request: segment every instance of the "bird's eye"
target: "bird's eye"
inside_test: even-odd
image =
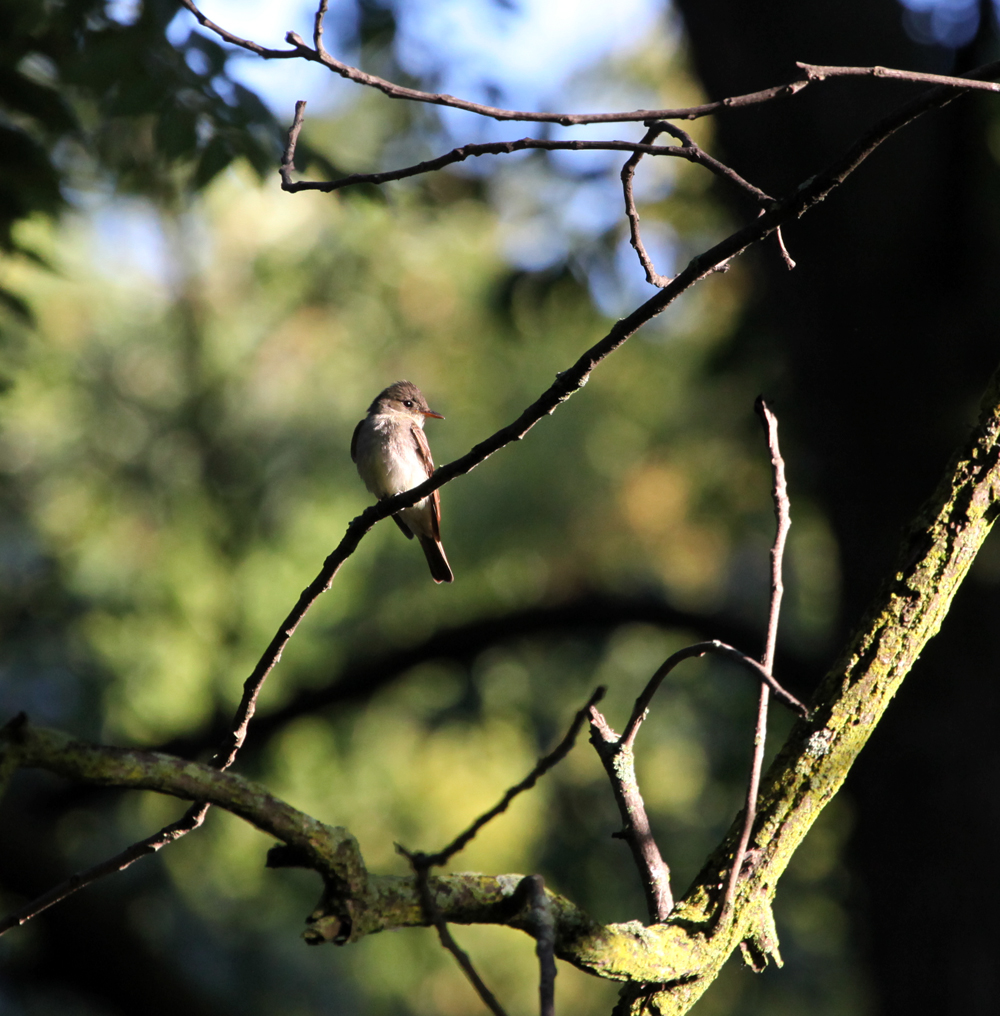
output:
[[[412,408],[413,406],[413,401],[411,400],[404,400],[404,405],[408,408]]]

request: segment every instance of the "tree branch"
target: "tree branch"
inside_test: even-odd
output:
[[[805,71],[808,81],[824,81],[833,77],[872,77],[961,88],[994,92],[1000,91],[1000,84],[984,81],[972,80],[967,76],[952,76],[895,69],[880,66],[860,67],[815,65],[796,61],[796,66]]]
[[[33,726],[21,716],[0,729],[0,751],[16,760],[17,767],[41,768],[74,781],[99,785],[150,790],[184,799],[218,805],[295,849],[308,865],[350,892],[363,891],[367,877],[356,840],[343,827],[330,827],[278,799],[261,786],[231,772],[157,753],[90,744],[62,732]]]
[[[696,119],[726,108],[741,108],[796,94],[811,83],[808,78],[762,90],[690,107],[654,110],[642,109],[625,112],[588,114],[544,113],[511,110],[473,102],[442,93],[431,93],[404,87],[341,62],[324,50],[310,47],[294,32],[287,33],[286,39],[293,48],[289,50],[270,49],[230,33],[206,17],[192,0],[180,0],[181,4],[206,28],[228,43],[253,53],[264,59],[287,59],[296,57],[319,63],[348,80],[381,91],[390,98],[422,102],[468,111],[500,121],[521,121],[543,123],[556,123],[567,126],[597,123],[632,122],[661,119]]]
[[[771,591],[765,650],[762,660],[763,669],[769,673],[773,668],[781,604],[784,590],[782,572],[784,550],[791,521],[785,473],[785,464],[779,449],[777,419],[762,397],[758,397],[755,407],[763,423],[770,453],[773,479],[772,492],[776,522],[776,531],[770,554],[771,562]],[[764,757],[770,689],[767,682],[761,683],[754,739],[754,749],[743,814],[743,825],[727,882],[726,893],[718,912],[717,923],[722,924],[729,915],[746,854],[756,814],[756,804]]]
[[[649,919],[654,925],[666,921],[674,906],[669,867],[663,859],[653,835],[635,773],[632,744],[627,742],[612,729],[605,718],[596,708],[591,708],[591,741],[607,773],[622,820],[622,830],[612,835],[628,844],[642,882]]]
[[[443,866],[456,854],[465,848],[483,827],[494,818],[503,813],[514,799],[523,792],[531,789],[544,774],[560,762],[572,749],[579,731],[594,705],[602,699],[607,689],[599,685],[587,702],[576,714],[565,736],[553,750],[541,758],[524,779],[506,791],[499,803],[476,819],[469,827],[442,850],[432,855],[420,854],[421,862],[428,867]]]
[[[773,200],[734,171],[706,153],[691,141],[689,146],[659,146],[648,143],[645,137],[640,143],[617,140],[591,141],[537,139],[526,137],[518,140],[484,143],[470,143],[456,148],[441,156],[402,168],[383,172],[350,174],[333,181],[292,181],[289,174],[294,167],[295,146],[303,123],[305,101],[296,102],[296,111],[281,167],[282,189],[287,192],[315,191],[330,193],[348,186],[363,184],[378,185],[439,170],[472,157],[506,154],[527,150],[558,151],[630,151],[639,155],[672,156],[703,165],[721,177],[734,183],[760,201]],[[670,129],[664,123],[657,133]]]
[[[512,110],[473,102],[444,93],[431,93],[402,86],[339,61],[322,47],[314,29],[315,47],[309,47],[296,32],[287,32],[286,41],[293,47],[288,50],[271,49],[230,33],[205,16],[192,0],[180,0],[181,4],[206,28],[231,45],[247,50],[264,59],[282,59],[299,58],[319,63],[348,80],[380,91],[391,98],[422,102],[464,110],[500,121],[520,121],[559,124],[569,126],[598,123],[641,122],[657,120],[693,120],[726,109],[741,108],[797,94],[813,82],[820,82],[835,76],[863,76],[889,78],[919,83],[931,83],[950,88],[968,88],[992,91],[1000,91],[1000,86],[975,81],[975,71],[968,76],[954,77],[876,67],[831,67],[797,63],[807,73],[805,78],[758,91],[689,107],[590,114],[544,113]]]

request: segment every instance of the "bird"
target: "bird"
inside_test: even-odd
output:
[[[434,466],[428,442],[423,430],[426,418],[445,419],[441,414],[431,411],[421,390],[409,381],[402,380],[389,385],[371,402],[365,418],[358,423],[351,441],[351,456],[367,489],[381,501],[417,486],[434,474]],[[393,515],[393,519],[408,539],[417,538],[423,550],[435,583],[454,582],[454,576],[440,540],[440,494],[436,489],[431,495]]]

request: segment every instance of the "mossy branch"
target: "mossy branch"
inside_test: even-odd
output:
[[[729,919],[716,929],[713,920],[740,827],[739,818],[666,922],[645,928],[638,922],[600,925],[567,900],[546,890],[552,913],[556,955],[596,975],[628,982],[627,993],[615,1012],[639,1015],[653,1003],[662,1015],[685,1013],[712,981],[733,949],[742,944],[754,966],[778,954],[770,907],[780,875],[820,812],[836,793],[898,687],[946,616],[953,598],[1000,509],[1000,371],[990,381],[977,427],[952,461],[943,480],[906,535],[898,569],[881,590],[848,648],[821,684],[811,704],[811,720],[798,722],[763,780],[748,858]],[[280,801],[262,787],[229,772],[160,754],[86,744],[58,731],[35,728],[20,717],[0,730],[0,775],[19,767],[40,767],[77,781],[156,791],[189,800],[208,801],[239,816],[288,845],[279,862],[314,867],[325,879],[326,889],[304,935],[309,942],[349,942],[384,929],[427,924],[415,878],[368,875],[355,839],[344,828],[330,827]],[[523,875],[445,875],[428,881],[437,907],[447,922],[503,924],[533,934],[537,929]]]
[[[187,800],[212,803],[240,817],[291,847],[306,864],[348,893],[363,893],[367,875],[356,840],[345,828],[328,826],[275,797],[260,785],[229,772],[160,753],[96,745],[76,739],[65,733],[31,725],[22,714],[0,729],[0,772],[15,768],[42,768],[71,780],[91,784],[150,790]]]

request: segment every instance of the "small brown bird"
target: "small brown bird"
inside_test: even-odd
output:
[[[431,411],[421,391],[409,381],[398,381],[381,392],[368,408],[368,415],[356,426],[351,443],[351,456],[367,489],[380,500],[396,495],[419,485],[433,474],[434,467],[428,443],[423,431],[426,417],[445,419],[439,414]],[[452,582],[454,578],[440,540],[440,493],[435,490],[430,496],[392,516],[407,538],[418,537],[435,582]]]

